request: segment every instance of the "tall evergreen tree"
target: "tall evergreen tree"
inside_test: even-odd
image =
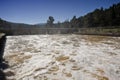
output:
[[[51,16],[49,16],[49,19],[47,21],[47,27],[53,27],[54,18]]]

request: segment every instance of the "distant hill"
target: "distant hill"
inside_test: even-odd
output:
[[[3,20],[4,19],[0,19],[0,32],[2,32],[10,35],[14,34],[18,34],[16,33],[19,32],[19,34],[26,34],[27,32],[27,34],[31,32],[36,32],[35,30],[37,30],[39,28],[45,27],[45,24],[41,24],[37,25],[39,24],[33,25],[32,25],[21,23],[15,23]],[[28,32],[29,30],[30,32]]]

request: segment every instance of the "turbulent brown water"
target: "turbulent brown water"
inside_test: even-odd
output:
[[[4,57],[7,62],[8,60],[8,63],[10,67],[3,72],[7,74],[7,76],[6,74],[7,79],[16,80],[119,80],[120,78],[120,45],[120,37],[100,36],[76,35],[72,34],[74,35],[35,35],[11,36],[7,36],[7,40],[5,48]]]

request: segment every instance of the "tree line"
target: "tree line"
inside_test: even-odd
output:
[[[92,27],[111,27],[120,26],[120,3],[116,4],[114,4],[107,9],[105,9],[102,7],[99,9],[95,9],[94,11],[87,14],[83,16],[76,18],[76,16],[73,16],[73,17],[70,21],[68,20],[64,22],[61,23],[59,22],[53,25],[52,24],[52,26],[57,27],[63,27],[78,28],[85,28],[89,27],[87,28]],[[51,15],[49,18],[49,21],[51,21],[52,23],[53,24],[54,19]],[[49,25],[49,22],[47,23]],[[51,27],[51,23],[50,25]],[[51,18],[53,19],[50,19]]]
[[[116,4],[114,4],[107,9],[104,9],[102,6],[100,9],[96,9],[92,12],[91,12],[84,16],[82,16],[78,18],[77,19],[75,15],[70,22],[71,23],[71,27],[103,27],[116,26],[120,26],[120,3]]]

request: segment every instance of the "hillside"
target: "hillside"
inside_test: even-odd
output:
[[[72,25],[72,27],[104,27],[105,28],[114,27],[112,28],[117,27],[119,26],[120,29],[120,4],[119,2],[118,4],[114,4],[107,9],[105,9],[102,7],[99,9],[95,9],[94,11],[87,14],[78,18],[75,17],[77,16],[74,16],[70,22]]]

